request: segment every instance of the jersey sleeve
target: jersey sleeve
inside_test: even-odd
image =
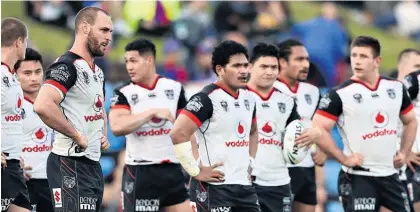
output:
[[[295,101],[293,107],[293,108],[291,113],[288,118],[286,122],[286,126],[293,121],[301,118],[298,112],[297,111],[297,105]]]
[[[403,115],[411,111],[413,108],[414,107],[412,103],[406,88],[403,86],[402,98],[402,102],[400,112],[401,115]]]
[[[182,85],[181,88],[180,95],[179,97],[177,107],[177,113],[178,115],[187,104],[187,100],[185,95],[185,91]]]
[[[213,113],[213,105],[211,99],[204,93],[198,93],[191,97],[184,109],[179,113],[187,116],[199,127],[201,126],[203,122],[211,118]]]
[[[111,99],[111,110],[114,109],[126,109],[130,111],[131,109],[127,99],[123,93],[118,89],[115,89],[114,92],[113,96]]]
[[[416,71],[406,76],[405,77],[402,81],[408,91],[409,95],[412,101],[413,100],[417,98],[419,91],[419,84]]]
[[[338,117],[342,114],[343,108],[341,99],[335,90],[331,90],[323,96],[320,101],[316,113],[320,115],[330,119],[334,121],[337,121]]]
[[[255,102],[254,106],[252,118],[252,124],[255,124],[257,120],[256,113],[256,104]]]
[[[58,62],[53,64],[47,69],[46,74],[46,79],[45,84],[54,87],[60,94],[62,98],[64,98],[68,90],[76,83],[77,77],[77,71],[73,64],[66,63],[62,62]]]

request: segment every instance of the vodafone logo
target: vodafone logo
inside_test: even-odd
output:
[[[53,146],[49,146],[44,144],[42,145],[38,145],[30,147],[24,147],[22,150],[22,152],[47,152],[51,151],[52,147]]]
[[[270,121],[266,121],[266,123],[265,121],[263,125],[262,123],[261,129],[260,127],[259,133],[267,137],[271,137],[275,135],[276,133],[276,127],[275,123],[274,123]]]
[[[379,110],[379,111],[374,112],[371,116],[372,123],[375,128],[382,128],[386,126],[388,124],[389,118],[388,114],[384,111],[383,110]]]
[[[7,122],[20,121],[21,120],[21,116],[17,114],[15,115],[13,115],[5,116],[6,123]]]
[[[15,106],[15,110],[17,114],[21,114],[22,109],[23,99],[21,95],[19,94],[17,94],[16,102]]]
[[[88,122],[92,122],[96,121],[101,120],[103,119],[103,115],[101,112],[100,114],[90,115],[84,116],[85,121]]]
[[[395,130],[384,129],[380,130],[377,130],[374,132],[363,135],[362,138],[364,140],[371,139],[384,136],[395,135],[397,134],[397,131]]]
[[[161,128],[159,129],[152,129],[148,131],[138,131],[134,133],[138,136],[154,136],[167,135],[169,134],[171,130],[169,129],[165,129]]]
[[[245,140],[240,140],[242,141],[231,141],[225,142],[226,146],[229,147],[247,147],[249,146],[249,142]]]
[[[245,122],[241,120],[241,121],[238,122],[236,126],[236,133],[239,138],[244,138],[246,135],[248,130],[247,129],[246,123]]]
[[[101,112],[103,109],[102,110],[103,106],[103,99],[100,95],[96,94],[93,105],[93,109],[97,112]]]
[[[32,134],[32,138],[35,143],[41,144],[45,142],[47,138],[47,132],[48,132],[46,128],[44,127],[39,127],[38,129],[34,130]]]
[[[272,145],[280,147],[283,147],[283,143],[280,141],[276,140],[272,138],[268,139],[263,138],[259,139],[259,143],[265,145]]]
[[[157,128],[163,126],[166,122],[167,120],[166,119],[162,119],[155,117],[154,117],[147,123],[151,126]]]

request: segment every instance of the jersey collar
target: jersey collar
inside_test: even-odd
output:
[[[161,77],[160,75],[156,75],[154,82],[150,85],[145,84],[137,82],[132,82],[135,84],[139,86],[148,90],[154,90],[158,82]]]
[[[214,84],[216,85],[224,91],[230,95],[235,99],[237,99],[239,95],[239,90],[235,91],[237,92],[235,94],[232,90],[231,92],[231,89],[226,88],[223,84],[219,82],[215,82]]]
[[[273,86],[270,91],[266,97],[265,97],[260,93],[252,88],[248,86],[247,85],[247,89],[252,92],[253,92],[259,96],[263,101],[265,101],[269,100],[272,95],[273,94],[275,90]]]
[[[374,87],[371,87],[363,81],[357,79],[353,79],[351,78],[352,81],[356,83],[358,83],[364,86],[368,89],[372,91],[376,91],[378,88],[381,80],[381,76],[380,75],[377,79],[377,81]]]
[[[299,84],[299,80],[296,84],[296,85],[295,89],[292,89],[288,83],[282,79],[278,78],[277,80],[282,83],[286,85],[289,90],[293,93],[297,93],[299,86],[300,82]]]
[[[16,73],[15,72],[13,68],[12,70],[9,65],[5,63],[1,62],[1,65],[3,65],[7,67],[9,72],[12,74]]]

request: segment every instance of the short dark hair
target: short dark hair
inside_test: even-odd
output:
[[[279,58],[283,59],[287,61],[289,60],[289,56],[291,55],[292,51],[292,47],[299,46],[305,46],[301,42],[295,39],[287,39],[277,44],[278,49],[279,53]]]
[[[402,50],[399,55],[398,57],[398,61],[400,61],[403,56],[407,54],[412,53],[418,55],[420,55],[420,51],[416,49],[411,48],[407,48],[407,49]]]
[[[380,56],[381,52],[381,47],[379,41],[375,38],[368,36],[358,36],[352,41],[351,48],[356,47],[370,47],[372,50],[373,56],[376,57]]]
[[[125,47],[125,51],[138,51],[140,55],[145,54],[152,54],[155,59],[156,57],[156,48],[154,44],[150,41],[145,39],[138,39],[128,43]]]
[[[41,54],[37,51],[31,48],[27,48],[26,51],[25,55],[25,59],[24,60],[20,60],[16,62],[14,66],[14,70],[18,70],[21,64],[21,62],[26,61],[39,61],[43,66],[43,60]]]
[[[26,38],[28,34],[26,25],[20,20],[16,18],[10,17],[6,18],[1,21],[1,47],[10,47],[17,39],[22,38]]]
[[[106,11],[98,7],[94,7],[90,6],[82,9],[76,14],[75,21],[75,29],[76,33],[78,30],[78,26],[84,21],[85,21],[91,25],[94,25],[95,22],[97,17],[98,12],[102,12],[108,16],[110,16],[110,14]]]
[[[224,66],[228,64],[230,60],[231,56],[239,54],[244,54],[247,59],[248,59],[248,53],[246,48],[241,44],[237,42],[230,40],[226,40],[221,43],[217,46],[215,48],[212,54],[212,66],[213,70],[216,74],[217,76],[216,67],[217,65]]]
[[[264,43],[259,43],[253,48],[252,53],[250,60],[251,63],[255,63],[260,57],[275,57],[278,61],[279,57],[279,53],[278,49],[275,45]]]

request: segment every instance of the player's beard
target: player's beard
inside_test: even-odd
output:
[[[88,35],[87,45],[89,53],[94,57],[97,57],[104,56],[104,52],[100,50],[101,45],[97,38],[94,36],[92,32],[91,31]]]

